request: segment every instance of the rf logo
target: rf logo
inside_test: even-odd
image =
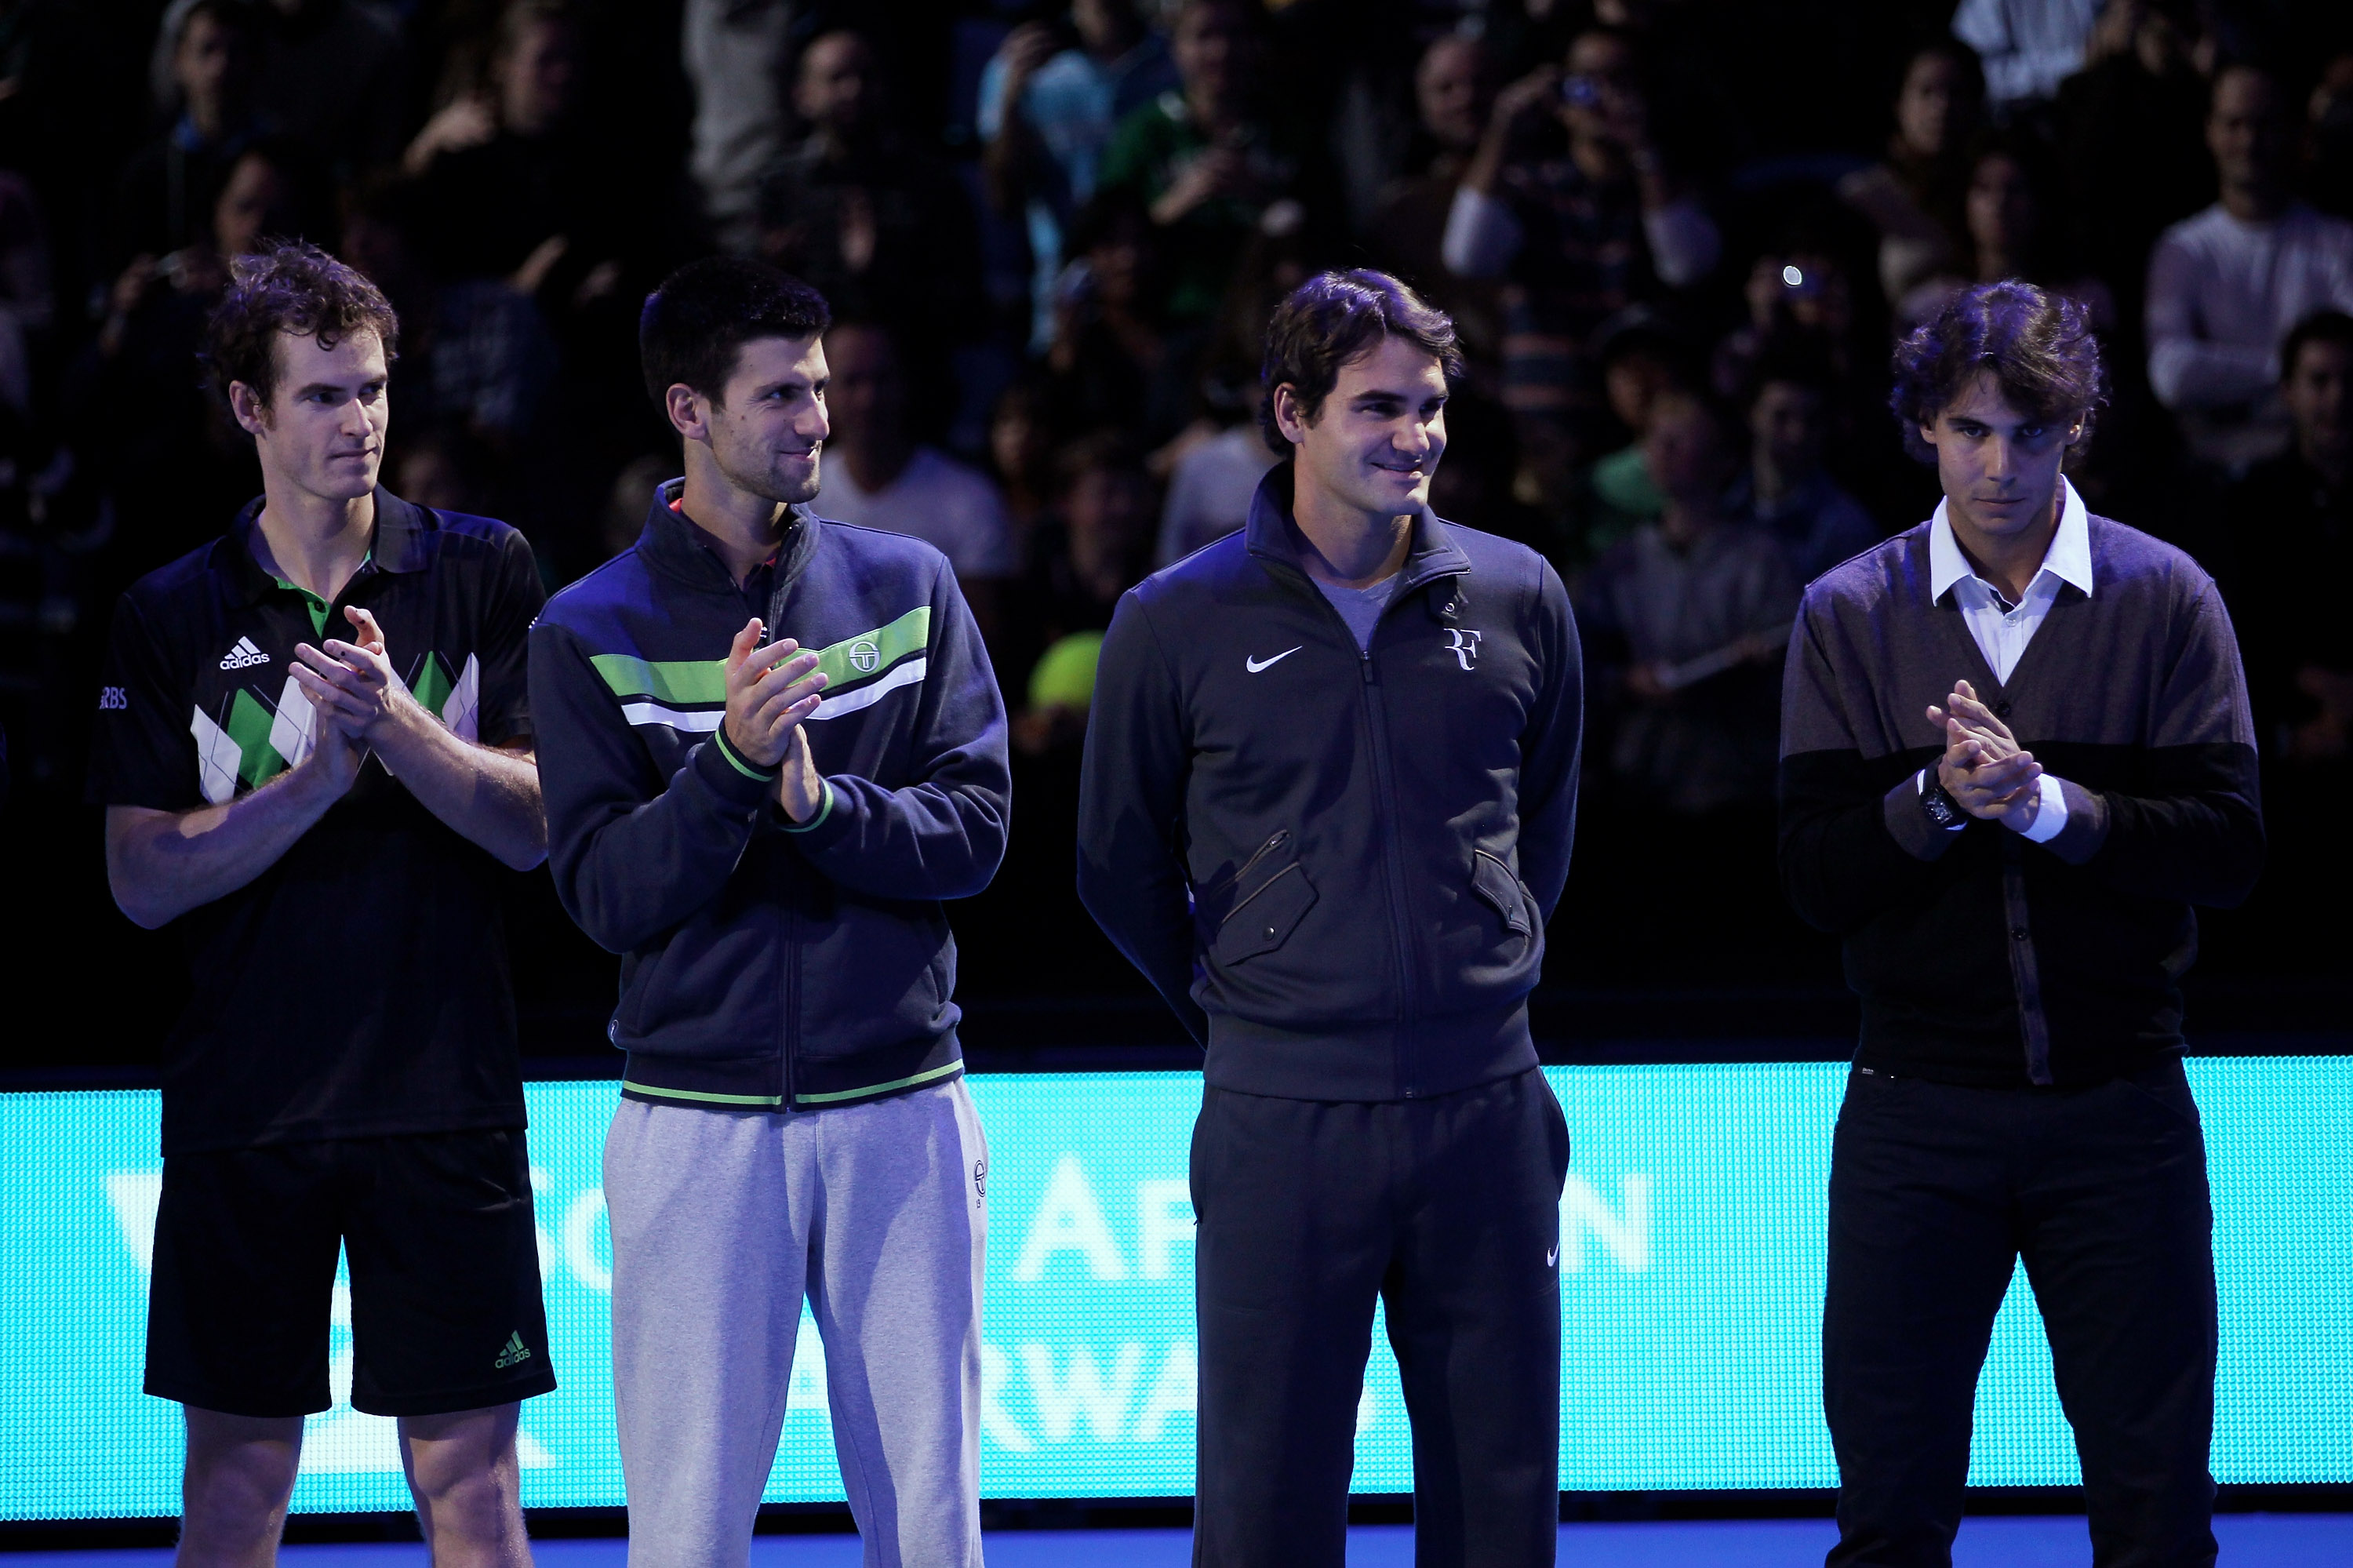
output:
[[[847,655],[848,662],[860,674],[871,673],[881,662],[881,652],[871,640],[860,639],[851,645]]]
[[[1465,671],[1472,670],[1482,633],[1474,630],[1449,629],[1448,635],[1451,640],[1449,649],[1457,658],[1461,668]]]

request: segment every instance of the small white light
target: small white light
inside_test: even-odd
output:
[[[1781,280],[1787,287],[1796,288],[1803,285],[1804,276],[1800,269],[1794,265],[1785,265],[1781,270]]]

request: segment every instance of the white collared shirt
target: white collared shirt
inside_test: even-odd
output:
[[[1969,631],[1999,681],[2006,685],[2021,657],[2055,602],[2063,583],[2073,585],[2088,597],[2094,588],[2089,541],[2087,508],[2064,477],[2060,480],[2061,510],[2057,527],[2041,567],[2018,603],[2009,605],[1996,588],[1973,572],[1953,533],[1945,502],[1939,501],[1928,530],[1931,600],[1943,599],[1949,589]],[[2023,833],[2030,842],[2045,842],[2064,829],[2068,812],[2058,779],[2046,771],[2039,783],[2040,801],[2033,823]]]

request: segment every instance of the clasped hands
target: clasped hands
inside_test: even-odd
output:
[[[829,677],[817,669],[820,655],[786,638],[762,647],[763,623],[754,617],[734,637],[724,665],[725,740],[744,759],[759,768],[779,769],[777,802],[794,822],[807,822],[823,802],[823,780],[812,759],[804,721],[818,707]]]
[[[1945,730],[1948,745],[1936,765],[1937,782],[1965,812],[2022,832],[2031,826],[2040,809],[2042,767],[2017,741],[2011,731],[1977,695],[1968,680],[1957,681],[1944,707],[1931,705],[1926,710],[1929,720]]]
[[[437,722],[417,700],[391,665],[383,631],[370,611],[353,606],[343,609],[357,640],[323,639],[322,647],[301,642],[289,672],[311,702],[317,720],[312,736],[311,761],[343,787],[349,788],[369,751],[380,749],[391,732],[421,721]]]

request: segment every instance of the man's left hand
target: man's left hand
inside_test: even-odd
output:
[[[388,658],[382,630],[368,610],[348,606],[344,613],[355,630],[356,641],[324,640],[323,649],[299,643],[296,652],[299,662],[289,668],[322,717],[353,738],[380,747],[386,736],[431,718],[396,673]]]
[[[1928,706],[1927,716],[1946,730],[1949,748],[1938,767],[1939,782],[1966,812],[2023,832],[2031,826],[2040,809],[2042,767],[2018,743],[2013,731],[1977,696],[1969,682],[1957,681],[1944,707]]]
[[[807,725],[795,726],[781,762],[778,782],[779,803],[789,819],[797,824],[808,822],[823,804],[826,786],[811,753]]]

